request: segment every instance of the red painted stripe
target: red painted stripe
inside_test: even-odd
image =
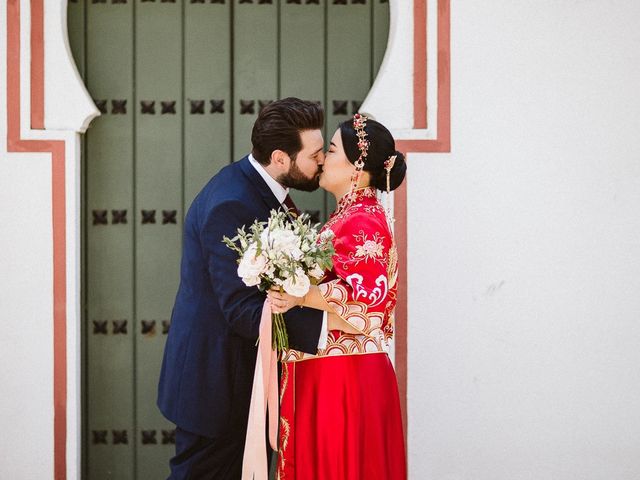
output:
[[[7,5],[7,144],[9,152],[28,152],[51,153],[52,159],[53,297],[53,340],[54,360],[53,364],[54,438],[54,480],[66,480],[66,473],[67,356],[66,347],[66,222],[65,187],[65,142],[57,140],[23,140],[20,135],[20,121],[21,117],[20,104],[21,87],[20,80],[20,0],[8,0]],[[30,124],[35,127],[44,128],[44,59],[43,26],[44,12],[42,0],[31,0],[31,20],[32,24],[31,39],[31,97],[32,107]]]
[[[427,129],[427,71],[426,67],[427,49],[427,9],[426,0],[414,0],[414,88],[414,129]]]
[[[44,42],[44,17],[43,0],[31,0],[31,77],[32,81],[31,88],[31,128],[36,129],[44,129]]]
[[[439,0],[438,3],[438,131],[437,138],[441,141],[442,150],[437,151],[451,152],[451,112],[450,89],[451,80],[450,61],[450,0]]]

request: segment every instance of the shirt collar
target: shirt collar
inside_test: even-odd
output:
[[[249,154],[249,160],[251,164],[262,178],[263,178],[278,201],[278,202],[282,204],[288,195],[289,189],[284,187],[271,176],[258,161],[254,158],[252,154]]]

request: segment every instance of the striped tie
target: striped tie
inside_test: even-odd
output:
[[[300,212],[291,198],[288,194],[287,195],[284,201],[283,200],[283,205],[286,206],[288,212],[293,218],[297,218],[299,216]]]

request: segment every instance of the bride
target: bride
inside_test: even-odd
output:
[[[403,154],[396,151],[393,137],[383,125],[359,113],[351,120],[341,123],[333,137],[322,168],[319,185],[336,197],[338,207],[322,230],[331,229],[334,234],[335,255],[333,269],[301,299],[273,290],[269,295],[274,312],[284,312],[298,305],[326,311],[329,331],[326,347],[314,355],[292,350],[284,351],[281,385],[281,411],[278,467],[278,478],[282,480],[393,480],[406,478],[405,448],[396,376],[387,353],[393,333],[393,316],[397,295],[397,254],[388,214],[377,199],[376,190],[391,191],[401,184],[405,176],[406,166]]]

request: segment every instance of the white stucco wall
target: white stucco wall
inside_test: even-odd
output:
[[[2,233],[0,237],[0,316],[2,327],[0,338],[0,380],[2,387],[0,398],[0,478],[48,478],[53,467],[53,387],[52,368],[53,350],[52,337],[53,333],[51,277],[52,273],[50,211],[49,201],[51,192],[50,171],[50,160],[26,155],[19,156],[0,157],[0,177],[2,181],[0,192],[0,218],[2,222]]]
[[[448,480],[514,480],[527,479],[634,480],[640,478],[640,146],[637,135],[640,124],[640,29],[640,3],[633,1],[494,1],[452,0],[452,154],[416,155],[410,159],[408,180],[409,228],[409,456],[411,479]]]
[[[52,335],[53,330],[51,212],[51,161],[47,154],[7,154],[7,126],[6,103],[3,97],[0,113],[0,369],[0,479],[51,478],[53,470],[53,389],[52,366],[53,352]],[[0,52],[6,53],[6,5],[0,9]],[[3,60],[0,64],[0,92],[6,96],[7,63]]]

